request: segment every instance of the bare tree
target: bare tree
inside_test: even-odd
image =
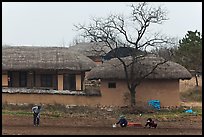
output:
[[[161,57],[162,57],[167,60],[173,60],[173,56],[175,53],[177,47],[172,47],[170,48],[164,47],[160,48],[158,48],[151,50],[151,53],[159,55]]]
[[[130,92],[131,98],[131,106],[135,107],[136,103],[135,97],[136,91],[136,87],[156,69],[160,65],[166,62],[168,60],[163,60],[157,63],[152,67],[147,69],[149,71],[142,71],[138,75],[140,76],[135,77],[135,72],[133,71],[135,67],[139,67],[140,60],[144,58],[147,54],[148,50],[157,46],[161,46],[172,41],[168,38],[163,36],[158,33],[152,34],[149,30],[151,25],[156,24],[160,24],[167,19],[166,17],[167,13],[165,9],[161,8],[161,6],[154,8],[150,6],[146,2],[140,3],[130,5],[131,11],[130,16],[126,16],[119,14],[112,14],[106,18],[93,18],[92,20],[93,22],[88,25],[82,24],[75,25],[78,31],[83,31],[82,35],[90,39],[90,41],[103,42],[111,49],[122,47],[130,47],[134,49],[131,55],[131,62],[127,63],[123,58],[117,55],[116,51],[115,56],[123,65],[124,69],[128,88]],[[143,54],[137,54],[141,52],[139,51],[143,51]]]
[[[73,38],[72,42],[70,42],[69,47],[77,44],[82,43],[87,41],[85,36],[77,35]]]

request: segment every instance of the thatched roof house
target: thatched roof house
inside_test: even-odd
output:
[[[112,50],[110,49],[112,48],[110,48],[103,42],[82,42],[84,43],[79,43],[75,45],[69,47],[70,50],[78,52],[88,57],[93,60],[96,64],[101,64],[103,60],[103,58],[106,54],[107,53]]]
[[[172,61],[169,61],[165,63],[158,66],[154,71],[154,72],[147,77],[142,82],[136,89],[136,104],[147,105],[148,100],[160,100],[162,106],[179,106],[180,102],[179,91],[179,79],[190,79],[191,75],[186,68]],[[121,106],[130,104],[130,92],[127,87],[127,83],[125,79],[125,74],[123,66],[118,59],[114,58],[94,68],[88,73],[87,78],[90,79],[100,79],[101,81],[100,89],[103,99],[104,104],[110,105],[117,105]],[[149,56],[142,59],[136,64],[135,62],[134,73],[130,76],[134,76],[135,79],[139,78],[142,74],[146,74],[151,71],[155,64],[163,62],[163,59],[157,57]],[[131,59],[128,57],[123,58],[127,64],[131,64]],[[128,72],[130,72],[130,68],[128,68]]]
[[[3,46],[2,49],[2,69],[5,70],[13,70],[34,69],[52,69],[56,70],[60,69],[75,70],[89,70],[96,66],[95,65],[93,61],[87,57],[83,55],[76,52],[72,51],[67,48],[59,47],[43,47],[17,46]]]
[[[115,58],[105,62],[99,66],[92,69],[87,77],[89,79],[125,79],[125,72],[122,63],[116,58]],[[147,79],[190,79],[191,77],[191,75],[188,70],[179,64],[171,61],[169,61],[165,63],[161,65],[160,65],[155,69],[153,73],[148,76]],[[140,77],[139,73],[144,74],[146,74],[152,70],[152,69],[155,65],[155,64],[165,61],[161,58],[152,56],[151,57],[147,57],[143,59],[140,59],[139,63],[135,64],[135,77]],[[129,57],[125,58],[124,59],[127,65],[131,63],[131,58]]]
[[[28,88],[37,87],[44,87],[53,89],[64,90],[83,90],[83,81],[85,76],[85,72],[90,70],[97,65],[93,61],[85,56],[77,52],[72,51],[67,48],[63,47],[53,47],[21,46],[2,46],[2,82],[3,80],[2,86],[9,87],[30,87]]]
[[[88,57],[101,56],[103,56],[111,50],[111,49],[106,46],[105,43],[101,42],[82,42],[84,43],[79,43],[75,45],[69,47],[70,50],[78,52]]]

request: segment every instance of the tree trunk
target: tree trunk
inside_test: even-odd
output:
[[[135,114],[136,106],[135,108],[136,104],[136,97],[135,99],[136,95],[136,88],[131,88],[130,91],[131,98],[131,102],[130,113]]]
[[[198,81],[196,73],[195,73],[196,85],[197,88],[198,86]]]
[[[130,90],[131,94],[131,107],[135,107],[136,103],[136,99],[135,97],[136,95],[135,94],[136,92],[134,88],[133,88]]]
[[[198,91],[198,79],[196,73],[195,74],[196,86],[195,88],[197,89],[195,89],[197,93]]]

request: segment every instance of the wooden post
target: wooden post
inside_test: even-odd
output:
[[[63,90],[63,74],[59,74],[61,75],[58,75],[58,83],[57,81],[58,85],[58,90]]]

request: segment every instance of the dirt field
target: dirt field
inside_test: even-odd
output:
[[[62,117],[58,118],[54,117],[53,118],[42,115],[41,118],[41,125],[38,127],[34,127],[32,124],[32,116],[25,116],[7,115],[3,114],[2,117],[2,134],[5,135],[117,135],[173,135],[202,135],[202,116],[190,116],[182,118],[183,119],[165,120],[157,121],[158,125],[158,129],[151,129],[140,127],[129,127],[123,128],[119,127],[113,128],[112,125],[116,120],[115,118],[109,117],[102,119],[100,117],[96,118],[97,117],[70,116]],[[145,118],[141,117],[136,119],[138,122],[139,120],[144,127]]]

